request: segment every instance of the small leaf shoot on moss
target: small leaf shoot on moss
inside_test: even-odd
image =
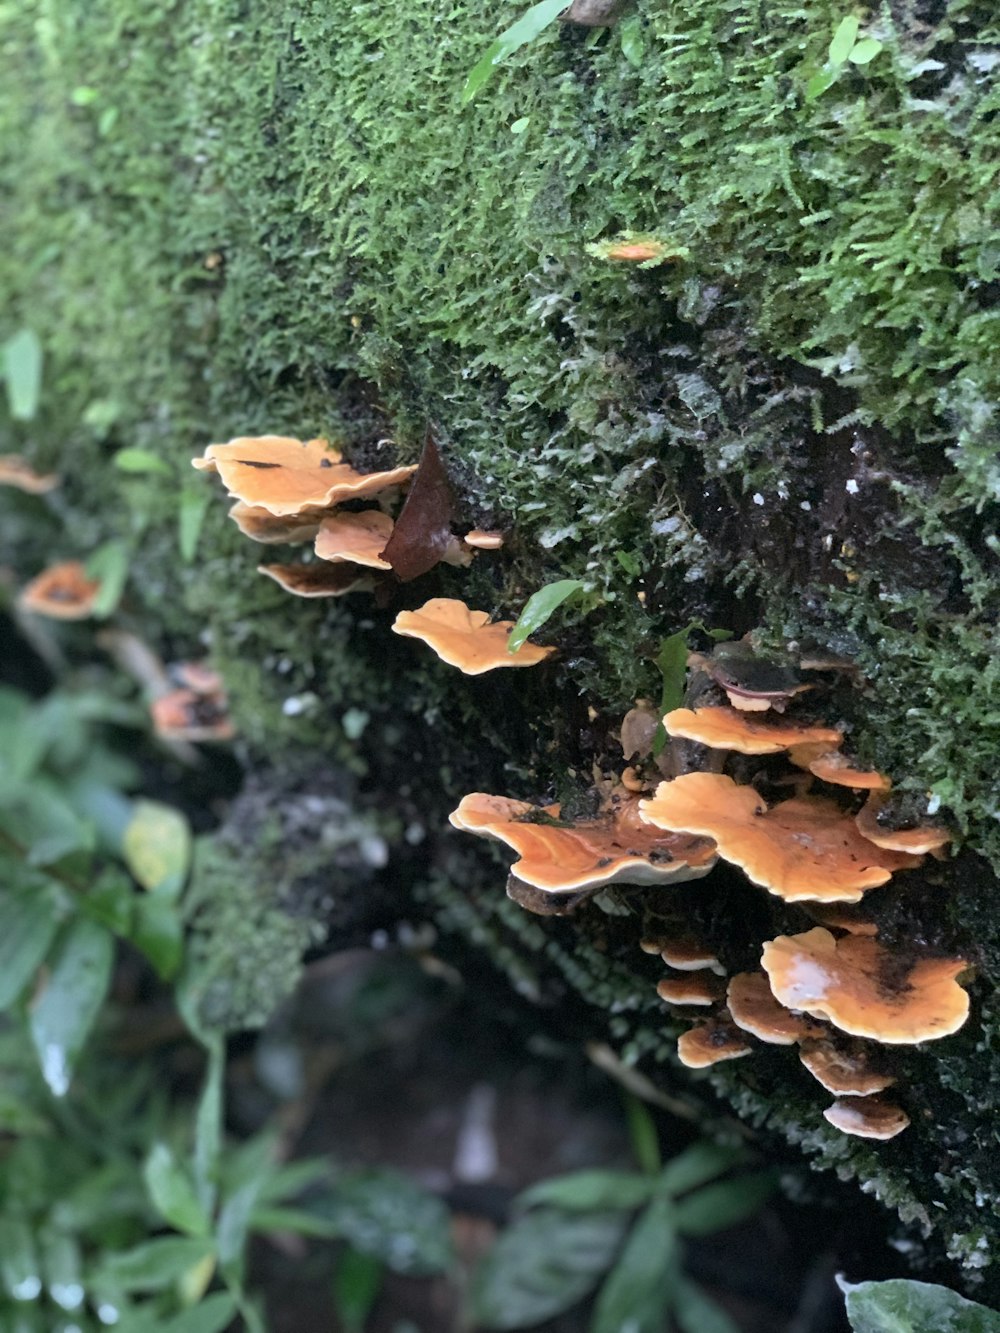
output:
[[[810,76],[806,84],[805,97],[807,101],[813,101],[835,83],[847,64],[866,65],[882,50],[883,45],[878,39],[871,37],[858,38],[860,22],[856,15],[847,15],[838,25],[831,40],[824,65]]]
[[[543,626],[558,607],[572,597],[584,591],[586,586],[581,580],[565,579],[544,586],[535,592],[529,599],[516,622],[508,643],[508,652],[514,653],[522,646],[529,636]]]
[[[468,103],[488,79],[497,65],[501,63],[521,47],[537,37],[546,28],[551,25],[566,6],[568,0],[541,0],[526,11],[523,16],[492,43],[468,75],[461,96],[463,103]]]
[[[11,416],[17,421],[30,421],[35,417],[39,403],[42,368],[42,348],[37,336],[31,329],[20,330],[7,340],[0,349],[0,372],[6,380],[7,398]]]
[[[660,703],[661,719],[662,715],[681,706],[683,702],[685,676],[688,652],[687,639],[694,630],[699,629],[714,641],[724,640],[732,637],[732,632],[726,629],[709,630],[699,621],[691,621],[682,629],[669,636],[661,642],[660,650],[655,660],[662,677],[662,689]],[[661,720],[658,725],[652,748],[654,758],[661,753],[666,741],[666,734]]]

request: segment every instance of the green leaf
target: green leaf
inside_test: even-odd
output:
[[[852,49],[848,58],[851,63],[858,65],[866,65],[883,50],[883,43],[874,38],[866,37],[857,42]]]
[[[517,135],[524,133],[530,123],[530,117],[525,116],[518,119],[511,123],[509,129],[512,134]]]
[[[305,1209],[273,1206],[256,1206],[251,1216],[251,1228],[256,1232],[284,1232],[322,1239],[341,1239],[341,1232],[337,1223]]]
[[[153,1204],[165,1219],[178,1230],[195,1237],[206,1237],[210,1231],[210,1219],[199,1200],[190,1177],[181,1165],[176,1161],[170,1148],[162,1141],[154,1145],[145,1162],[143,1174],[149,1196]]]
[[[682,1333],[740,1333],[739,1327],[722,1308],[712,1300],[694,1283],[680,1276],[674,1291],[673,1304],[673,1315]]]
[[[661,1172],[659,1184],[664,1192],[676,1197],[700,1186],[729,1170],[746,1159],[746,1153],[742,1148],[721,1146],[706,1140],[695,1143],[671,1160]]]
[[[702,1236],[731,1227],[756,1213],[775,1191],[776,1179],[773,1172],[765,1171],[709,1185],[681,1200],[677,1206],[678,1227],[685,1236]]]
[[[475,1276],[472,1299],[474,1321],[499,1330],[529,1328],[571,1307],[586,1296],[612,1262],[627,1227],[627,1216],[620,1211],[594,1211],[586,1213],[569,1213],[553,1208],[534,1209],[505,1229]]]
[[[185,563],[191,563],[195,557],[204,520],[211,501],[211,494],[203,488],[183,490],[179,498],[178,517],[178,544],[181,557]]]
[[[202,1207],[208,1214],[214,1209],[222,1145],[223,1101],[226,1051],[223,1039],[216,1037],[208,1047],[208,1060],[204,1086],[198,1105],[195,1120],[195,1137],[193,1163],[195,1188]]]
[[[132,927],[133,910],[136,899],[133,884],[119,868],[109,868],[100,875],[80,901],[81,910],[107,929],[121,936],[130,936]]]
[[[120,600],[127,578],[132,555],[129,545],[120,539],[111,539],[96,550],[86,562],[86,571],[89,577],[98,581],[101,585],[93,606],[93,616],[100,618],[107,617],[115,610]]]
[[[522,46],[534,39],[557,19],[559,14],[567,7],[567,0],[542,0],[527,10],[523,16],[493,42],[468,75],[461,96],[462,102],[467,103],[490,77],[494,68]]]
[[[82,916],[68,926],[56,948],[46,986],[31,1012],[30,1023],[31,1034],[44,1079],[54,1095],[61,1098],[68,1091],[74,1068],[105,997],[110,981],[114,953],[113,938],[105,928]]]
[[[216,1292],[204,1298],[194,1307],[181,1313],[157,1326],[157,1333],[221,1333],[229,1327],[237,1310],[236,1300],[229,1292]]]
[[[134,901],[134,915],[131,932],[132,941],[148,959],[162,979],[169,980],[176,975],[183,961],[183,923],[177,903],[171,894],[157,890]]]
[[[21,329],[4,343],[2,349],[2,368],[6,383],[7,396],[10,413],[15,420],[30,421],[36,414],[40,396],[42,365],[42,348],[37,336],[31,329]]]
[[[50,894],[34,885],[23,888],[9,888],[0,893],[0,1010],[7,1008],[33,978],[38,967],[46,955],[55,936],[58,924],[55,905]]]
[[[442,1272],[449,1267],[452,1257],[449,1213],[443,1202],[400,1173],[387,1169],[373,1169],[344,1174],[336,1179],[334,1187],[326,1197],[310,1200],[309,1208],[335,1226],[337,1234],[350,1242],[355,1249],[380,1259],[395,1272],[417,1276]]]
[[[564,579],[544,586],[535,592],[528,600],[520,615],[510,636],[508,644],[508,651],[514,653],[527,640],[528,636],[543,626],[560,605],[583,590],[585,585],[582,581],[574,579]]]
[[[45,1283],[50,1299],[60,1308],[68,1312],[77,1311],[83,1304],[85,1293],[81,1278],[82,1258],[79,1244],[76,1238],[66,1233],[50,1228],[40,1230],[39,1239]]]
[[[143,888],[176,900],[186,879],[191,862],[192,842],[190,827],[184,815],[175,808],[157,802],[139,799],[133,806],[133,815],[124,833],[122,847],[124,859],[133,876]]]
[[[1000,1333],[1000,1315],[941,1286],[901,1279],[852,1285],[837,1279],[846,1296],[847,1315],[854,1333]]]
[[[678,1274],[679,1250],[675,1217],[676,1207],[670,1198],[660,1197],[651,1202],[633,1227],[620,1256],[598,1295],[589,1333],[662,1333]]]
[[[841,67],[837,66],[826,65],[811,76],[806,84],[805,97],[808,102],[817,98],[834,84],[839,76]]]
[[[379,1260],[348,1247],[339,1258],[334,1279],[334,1302],[337,1314],[344,1328],[344,1333],[364,1333],[364,1328],[381,1286],[383,1274],[383,1266]]]
[[[631,1210],[647,1202],[656,1188],[656,1181],[647,1176],[618,1171],[593,1169],[581,1171],[542,1181],[527,1190],[518,1197],[519,1207],[551,1205],[568,1210],[620,1209]]]
[[[118,470],[133,474],[155,474],[173,476],[172,470],[163,458],[154,452],[135,447],[127,447],[119,450],[113,457],[113,464]]]
[[[175,1236],[167,1236],[154,1239],[126,1251],[105,1256],[95,1281],[112,1283],[126,1290],[156,1290],[169,1286],[212,1254],[211,1244],[207,1240]]]
[[[641,16],[633,15],[623,20],[619,25],[619,34],[622,52],[629,64],[636,68],[641,67],[646,51],[645,31]]]
[[[831,65],[842,65],[848,58],[850,52],[855,43],[860,25],[858,17],[854,15],[848,15],[839,23],[829,47],[828,54],[828,60]]]

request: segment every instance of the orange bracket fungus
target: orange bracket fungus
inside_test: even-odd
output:
[[[892,785],[889,777],[876,771],[859,768],[849,757],[836,750],[817,752],[815,746],[807,745],[790,747],[789,758],[793,764],[806,769],[819,779],[832,785],[861,790],[888,791]]]
[[[963,1026],[969,1011],[968,995],[955,979],[968,965],[963,959],[921,958],[901,972],[898,957],[869,936],[848,936],[839,940],[821,926],[800,935],[779,937],[763,945],[762,963],[775,996],[787,1006],[828,1020],[843,1032],[889,1044],[910,1044],[946,1037]]]
[[[393,532],[393,521],[388,515],[376,509],[356,513],[344,511],[331,514],[323,519],[316,537],[314,549],[317,557],[330,562],[347,562],[386,571],[392,567],[388,561],[382,558],[382,551]]]
[[[751,1053],[752,1046],[743,1032],[723,1018],[713,1018],[680,1035],[677,1044],[677,1053],[681,1063],[689,1068],[704,1068],[723,1061],[741,1057]]]
[[[835,728],[785,721],[752,718],[731,707],[704,707],[694,709],[680,708],[667,713],[663,719],[664,728],[670,736],[691,740],[712,748],[726,749],[749,755],[775,754],[802,744],[819,744],[824,750],[838,748],[842,742],[842,732]]]
[[[656,987],[659,998],[669,1004],[683,1006],[687,1005],[708,1006],[715,1004],[722,996],[721,986],[717,978],[704,976],[698,972],[684,976],[660,979]]]
[[[792,1012],[777,1000],[771,990],[766,976],[762,973],[741,973],[733,976],[727,988],[727,1006],[733,1021],[739,1028],[752,1034],[765,1043],[781,1045],[791,1045],[802,1040],[825,1035],[826,1030],[803,1015]]]
[[[449,818],[454,828],[503,842],[520,856],[511,870],[518,880],[551,894],[566,895],[599,889],[615,883],[655,885],[696,879],[708,873],[715,859],[711,845],[703,840],[659,834],[636,825],[632,801],[615,804],[603,818],[575,822],[561,821],[559,804],[542,807],[504,797],[475,793],[466,796]]]
[[[46,617],[64,620],[82,620],[91,615],[100,591],[100,582],[87,576],[84,565],[80,561],[69,560],[50,567],[31,580],[20,592],[18,603],[22,610]]]
[[[824,1118],[842,1132],[859,1137],[878,1140],[888,1140],[900,1133],[909,1125],[910,1119],[901,1108],[879,1097],[841,1097],[823,1112]]]
[[[698,834],[715,840],[721,857],[739,866],[751,880],[788,902],[807,900],[857,902],[866,890],[888,882],[893,871],[919,864],[918,858],[877,848],[860,835],[852,819],[832,801],[813,797],[793,798],[769,808],[753,787],[740,786],[726,775],[694,772],[660,784],[653,798],[640,803],[641,818],[666,830]]]
[[[250,506],[262,508],[277,517],[299,515],[306,511],[328,509],[346,500],[366,498],[408,481],[416,470],[415,466],[400,467],[386,471],[363,474],[344,462],[340,452],[320,438],[302,442],[289,436],[239,437],[225,444],[210,444],[202,458],[193,460],[193,465],[200,470],[217,472],[231,495]]]
[[[169,668],[170,675],[179,682],[179,687],[161,694],[151,702],[150,711],[156,735],[164,740],[196,742],[229,740],[235,735],[235,729],[228,715],[224,685],[218,673],[202,663],[176,663]]]
[[[275,516],[266,509],[238,501],[229,509],[229,516],[236,524],[242,534],[252,540],[264,544],[282,544],[309,541],[315,537],[319,529],[319,518],[314,516]]]
[[[720,976],[725,976],[725,970],[718,959],[710,948],[691,937],[682,937],[678,939],[650,941],[641,941],[641,947],[646,951],[647,944],[653,944],[653,949],[668,966],[678,971],[688,971],[709,970]]]
[[[310,564],[267,564],[258,566],[257,571],[273,579],[286,591],[296,596],[307,598],[339,597],[355,591],[371,591],[374,586],[374,576],[356,566],[343,563],[338,564],[317,562]]]
[[[803,1065],[824,1088],[838,1096],[867,1097],[885,1090],[897,1082],[894,1076],[874,1066],[868,1053],[856,1042],[853,1047],[822,1039],[802,1042],[800,1058]]]
[[[504,543],[504,536],[502,532],[474,529],[466,533],[463,539],[467,545],[476,549],[487,550],[493,550],[500,549]]]
[[[914,854],[937,853],[951,840],[949,832],[941,826],[932,824],[913,826],[894,827],[891,808],[883,795],[873,791],[856,817],[857,827],[864,837],[881,848]]]
[[[502,667],[527,667],[537,664],[555,653],[557,649],[526,643],[514,653],[508,652],[508,642],[515,623],[510,621],[490,622],[489,612],[472,610],[458,599],[433,598],[416,610],[400,612],[392,626],[393,631],[405,637],[415,638],[427,643],[442,660],[471,676]]]
[[[711,655],[693,653],[688,657],[688,666],[704,672],[725,692],[731,706],[739,711],[750,712],[783,711],[795,695],[815,689],[815,683],[803,681],[794,669],[757,655],[745,639],[718,644]]]
[[[9,454],[0,456],[0,486],[9,486],[31,494],[42,494],[50,491],[60,484],[60,477],[56,474],[39,474],[21,455]]]

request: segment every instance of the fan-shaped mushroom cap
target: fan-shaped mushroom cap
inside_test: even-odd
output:
[[[803,908],[812,919],[821,925],[834,930],[842,930],[850,934],[874,937],[878,935],[878,925],[861,914],[864,909],[852,904],[833,903],[829,904],[803,903]]]
[[[59,485],[60,477],[56,474],[40,474],[20,455],[9,454],[0,456],[0,485],[10,486],[30,494],[44,494]]]
[[[262,508],[277,516],[297,515],[309,510],[323,510],[350,499],[366,498],[406,481],[416,470],[415,466],[401,467],[382,472],[363,474],[342,461],[342,454],[320,438],[303,442],[288,436],[239,437],[226,444],[213,444],[208,447],[203,458],[193,460],[193,465],[202,470],[217,471],[230,494],[249,505]]]
[[[316,557],[333,562],[347,562],[387,571],[391,569],[390,563],[381,558],[381,553],[393,531],[393,521],[390,516],[376,509],[354,513],[343,511],[333,513],[322,520],[314,546]]]
[[[901,1108],[879,1097],[845,1097],[839,1099],[823,1112],[824,1118],[841,1131],[850,1135],[877,1140],[888,1140],[902,1132],[910,1123],[909,1117]]]
[[[872,938],[850,935],[839,940],[823,927],[816,927],[800,935],[779,937],[763,945],[762,962],[774,994],[785,1005],[828,1020],[844,1032],[888,1044],[910,1044],[944,1037],[958,1030],[968,1017],[969,995],[954,979],[968,966],[962,959],[922,958],[901,973],[898,958]]]
[[[857,815],[856,822],[859,831],[868,841],[881,848],[898,852],[906,852],[917,855],[939,851],[952,839],[947,829],[934,825],[894,829],[888,824],[881,823],[880,818],[886,806],[885,796],[873,792]]]
[[[264,544],[281,544],[311,541],[319,531],[319,518],[309,516],[275,516],[266,509],[237,501],[230,507],[229,516],[236,524],[242,534],[252,540]]]
[[[468,546],[478,549],[487,550],[496,550],[503,546],[505,538],[503,532],[474,529],[465,534],[464,541]]]
[[[810,745],[792,747],[788,755],[792,763],[809,771],[816,777],[828,783],[858,790],[872,790],[887,791],[892,787],[891,778],[876,771],[857,768],[849,757],[835,750],[827,750],[817,753],[816,748]]]
[[[727,991],[727,1005],[733,1021],[739,1027],[769,1044],[790,1045],[802,1040],[825,1035],[825,1029],[801,1014],[793,1013],[775,999],[765,973],[739,973],[731,978]]]
[[[657,985],[657,995],[665,1002],[675,1005],[688,1005],[709,1006],[715,1003],[721,998],[722,988],[717,978],[705,976],[699,972],[681,977],[662,978]]]
[[[723,859],[740,866],[750,879],[786,901],[859,901],[865,890],[887,882],[894,870],[919,865],[918,859],[876,848],[859,834],[853,820],[832,801],[804,796],[781,802],[770,809],[752,787],[739,785],[726,775],[693,772],[660,784],[653,798],[640,802],[640,817],[662,828],[713,838]]]
[[[26,584],[19,594],[18,603],[22,610],[46,617],[64,620],[80,620],[91,616],[100,588],[100,582],[87,576],[84,565],[80,561],[70,560],[50,566]]]
[[[375,586],[371,575],[359,567],[347,564],[337,564],[316,562],[311,564],[267,564],[258,566],[257,571],[273,579],[286,591],[294,595],[307,598],[338,597],[354,591],[369,591]]]
[[[844,738],[838,729],[749,716],[731,707],[705,707],[693,709],[681,708],[667,713],[662,722],[669,736],[691,740],[710,747],[754,755],[773,754],[804,744],[821,744],[827,748],[837,748]]]
[[[800,1058],[803,1065],[827,1090],[839,1096],[867,1097],[883,1091],[897,1081],[894,1076],[874,1067],[867,1051],[858,1044],[852,1048],[823,1039],[804,1041],[800,1049]]]
[[[725,970],[711,949],[691,936],[654,941],[658,947],[654,949],[665,963],[673,969],[686,972],[704,970],[709,970],[720,976],[725,976]],[[648,942],[643,941],[641,948]]]
[[[465,797],[449,818],[452,825],[461,830],[504,842],[521,857],[511,868],[518,880],[551,893],[573,894],[618,883],[659,884],[696,879],[708,873],[714,863],[713,849],[705,840],[653,834],[636,820],[633,801],[621,801],[601,819],[571,823],[559,823],[560,805],[538,807],[526,802],[476,792]]]
[[[525,643],[514,653],[508,652],[508,642],[515,623],[510,621],[490,622],[489,612],[472,610],[458,599],[433,598],[416,610],[400,612],[391,628],[398,634],[424,641],[444,661],[468,675],[476,675],[498,668],[522,668],[537,664],[555,653],[555,648]]]
[[[150,704],[150,711],[156,735],[165,740],[196,742],[229,740],[235,735],[235,729],[226,711],[225,695],[210,695],[192,688],[180,688],[161,695]]]
[[[681,1034],[677,1043],[677,1053],[681,1063],[690,1068],[703,1068],[722,1061],[741,1057],[751,1053],[752,1045],[738,1028],[723,1019],[712,1019]]]

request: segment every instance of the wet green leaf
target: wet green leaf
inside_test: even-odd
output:
[[[632,1228],[619,1258],[600,1291],[589,1333],[662,1333],[679,1269],[679,1252],[674,1204],[669,1198],[659,1197],[651,1202]]]
[[[1000,1314],[965,1298],[942,1286],[909,1280],[898,1279],[881,1282],[868,1282],[852,1285],[840,1280],[841,1289],[845,1292],[847,1314],[854,1333],[1000,1333]]]
[[[538,590],[529,598],[516,622],[508,643],[508,651],[514,654],[529,637],[546,623],[557,608],[569,599],[582,591],[585,586],[582,581],[574,579],[563,579],[544,586]]]
[[[237,1310],[236,1301],[229,1292],[216,1292],[204,1298],[194,1307],[181,1313],[157,1326],[157,1333],[221,1333],[229,1327]]]
[[[860,22],[856,15],[848,15],[839,23],[829,47],[828,60],[831,65],[841,65],[846,61],[857,38]]]
[[[177,974],[183,960],[183,924],[177,903],[172,895],[159,889],[135,900],[131,939],[148,959],[162,979],[169,980]]]
[[[568,1210],[618,1209],[631,1210],[648,1201],[656,1186],[656,1181],[647,1176],[618,1171],[593,1169],[581,1171],[539,1182],[519,1196],[518,1202],[521,1207],[551,1205]]]
[[[703,1236],[735,1225],[756,1213],[773,1194],[776,1188],[776,1178],[773,1172],[764,1171],[708,1185],[681,1200],[678,1205],[677,1219],[679,1228],[685,1236]]]
[[[856,42],[848,57],[849,61],[857,65],[866,65],[883,50],[883,44],[875,38],[867,37]]]
[[[58,922],[55,905],[49,893],[32,884],[21,887],[9,887],[0,893],[0,1010],[7,1008],[31,980],[48,951],[56,933]]]
[[[172,469],[161,456],[151,451],[133,447],[126,447],[118,451],[112,460],[115,468],[126,473],[137,474],[147,474],[172,475]]]
[[[167,1221],[178,1230],[195,1237],[206,1237],[210,1230],[210,1219],[198,1198],[189,1174],[176,1159],[167,1144],[159,1141],[151,1150],[144,1167],[144,1178],[149,1196],[153,1204]]]
[[[668,1162],[660,1175],[660,1188],[673,1196],[677,1197],[717,1177],[746,1159],[746,1153],[742,1148],[721,1146],[708,1141],[701,1141],[693,1144]]]
[[[400,1173],[387,1169],[374,1169],[341,1175],[327,1197],[310,1201],[309,1208],[336,1228],[336,1232],[360,1251],[378,1258],[394,1271],[411,1275],[421,1275],[442,1272],[449,1266],[452,1256],[449,1213],[443,1202]]]
[[[46,986],[31,1013],[30,1030],[44,1079],[55,1096],[63,1096],[68,1090],[74,1069],[109,987],[114,951],[113,938],[104,927],[82,916],[68,925],[56,947]]]
[[[468,75],[461,95],[463,103],[467,103],[490,77],[495,67],[521,47],[535,38],[558,18],[559,13],[566,8],[567,0],[541,0],[526,11],[522,17],[493,42]]]
[[[41,1294],[42,1284],[39,1261],[31,1228],[24,1222],[8,1215],[0,1216],[0,1284],[11,1298],[19,1302],[33,1301]]]
[[[348,1247],[339,1257],[334,1279],[334,1300],[338,1316],[344,1327],[344,1333],[364,1333],[365,1323],[377,1297],[382,1282],[383,1266],[378,1259]]]
[[[639,15],[632,15],[622,21],[619,25],[619,36],[623,55],[630,65],[636,68],[641,67],[646,51],[645,31],[642,19]]]
[[[807,82],[805,92],[806,101],[813,101],[834,84],[839,76],[841,67],[837,66],[826,65],[811,76]]]
[[[93,608],[93,615],[100,618],[109,616],[118,606],[127,579],[131,557],[131,549],[127,543],[118,539],[112,539],[97,549],[86,563],[87,575],[101,584]]]
[[[195,557],[203,524],[211,499],[210,493],[205,488],[191,489],[182,490],[179,500],[178,515],[178,544],[181,557],[185,563],[191,563]]]
[[[156,1290],[170,1285],[212,1253],[211,1243],[207,1240],[176,1236],[159,1237],[123,1252],[108,1255],[101,1265],[97,1280],[110,1282],[126,1291],[139,1290]]]
[[[529,1328],[573,1306],[590,1292],[613,1261],[627,1227],[628,1216],[620,1211],[598,1211],[571,1213],[551,1207],[532,1210],[506,1229],[480,1267],[474,1282],[472,1305],[475,1322],[500,1330]]]

